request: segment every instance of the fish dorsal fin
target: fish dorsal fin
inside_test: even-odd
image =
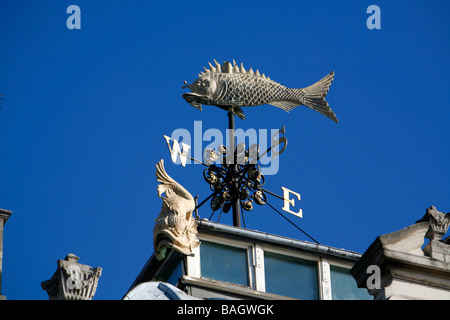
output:
[[[216,72],[216,68],[212,66],[212,65],[209,61],[210,71],[212,72]]]
[[[209,62],[209,66],[210,68],[208,69],[204,67],[204,72],[201,72],[202,75],[212,72],[219,73],[226,73],[243,74],[247,74],[262,78],[264,79],[271,80],[270,78],[265,76],[265,74],[260,74],[259,70],[258,69],[255,73],[251,67],[247,70],[246,70],[241,62],[240,66],[238,66],[235,60],[231,60],[234,62],[232,63],[225,61],[221,66],[214,58],[214,65]]]
[[[221,65],[221,69],[222,73],[231,73],[233,72],[233,68],[230,62],[224,62],[222,66]]]
[[[216,70],[219,71],[221,70],[221,65],[214,59],[215,64],[216,66]]]
[[[239,70],[240,73],[246,73],[246,71],[243,65],[243,64],[242,62]]]

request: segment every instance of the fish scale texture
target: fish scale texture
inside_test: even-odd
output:
[[[255,106],[269,103],[275,101],[283,101],[287,100],[301,104],[304,94],[302,94],[301,89],[290,89],[273,81],[252,75],[232,74],[219,74],[219,79],[225,81],[227,85],[227,90],[222,102],[230,102],[230,104],[240,106]]]
[[[254,72],[251,67],[248,71],[244,69],[243,64],[239,67],[233,59],[233,65],[229,62],[225,61],[223,65],[214,60],[216,67],[209,63],[210,69],[204,68],[205,72],[201,72],[198,79],[194,83],[189,86],[185,80],[186,87],[190,88],[193,93],[182,94],[186,101],[196,108],[201,110],[201,104],[214,105],[226,110],[231,110],[242,119],[246,118],[241,108],[269,104],[282,109],[288,112],[301,105],[303,105],[324,115],[337,123],[339,122],[335,114],[331,109],[325,99],[331,84],[334,79],[334,70],[322,79],[308,87],[295,89],[286,87],[272,80],[263,74],[261,75],[258,70]],[[211,85],[210,80],[214,80]]]

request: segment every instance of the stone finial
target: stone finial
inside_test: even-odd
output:
[[[64,260],[58,260],[57,269],[51,279],[40,283],[43,290],[47,291],[50,300],[91,300],[95,294],[99,278],[103,269],[99,267],[93,268],[89,266],[78,263],[79,257],[73,254],[68,254]]]
[[[430,206],[426,211],[426,212],[422,219],[419,220],[415,223],[424,222],[430,222],[430,227],[428,231],[425,236],[428,240],[441,240],[447,231],[449,227],[450,221],[450,213],[445,214],[437,210],[435,206]]]

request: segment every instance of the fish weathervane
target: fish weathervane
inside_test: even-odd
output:
[[[324,115],[337,123],[339,122],[335,114],[331,109],[325,99],[331,84],[334,79],[334,70],[317,82],[305,88],[289,88],[274,81],[262,74],[258,71],[254,72],[251,67],[246,71],[242,63],[239,67],[233,59],[233,64],[226,61],[221,65],[214,59],[215,66],[209,63],[210,69],[204,68],[204,72],[200,73],[198,78],[190,85],[185,80],[183,88],[189,88],[191,92],[183,94],[183,98],[195,108],[202,110],[202,105],[209,105],[216,106],[228,111],[230,110],[241,119],[246,119],[242,107],[250,107],[268,104],[282,109],[288,112],[302,105],[312,109]]]

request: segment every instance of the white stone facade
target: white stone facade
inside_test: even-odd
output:
[[[352,274],[357,281],[358,287],[367,288],[369,292],[377,300],[450,300],[450,237],[442,240],[443,235],[447,232],[450,220],[450,213],[445,214],[439,211],[434,207],[430,207],[426,212],[425,216],[414,224],[399,231],[379,236],[367,250],[351,270]],[[426,238],[431,241],[423,248]],[[367,270],[379,270],[373,273]]]

